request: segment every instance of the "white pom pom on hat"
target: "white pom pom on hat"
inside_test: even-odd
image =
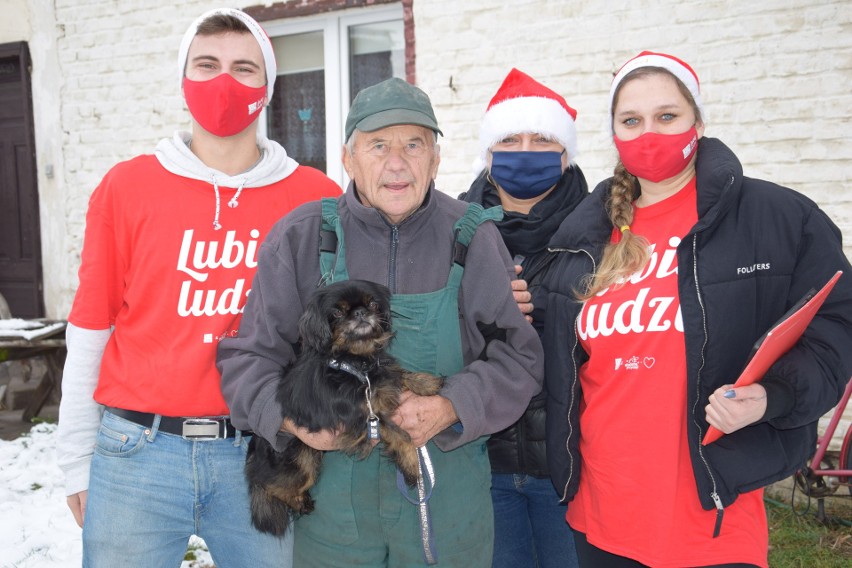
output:
[[[235,17],[245,24],[248,29],[259,44],[264,60],[267,82],[267,104],[271,101],[274,90],[274,85],[277,74],[277,66],[271,41],[266,33],[257,21],[241,10],[230,8],[218,8],[206,12],[197,18],[187,29],[182,39],[178,55],[179,84],[182,88],[189,48],[194,38],[197,34],[198,27],[206,20],[215,15],[226,15]]]
[[[695,71],[684,61],[671,55],[648,51],[643,51],[626,62],[614,76],[610,90],[608,116],[612,118],[614,96],[617,89],[627,74],[637,69],[645,67],[654,67],[661,68],[669,72],[684,84],[692,96],[701,114],[701,120],[705,122],[706,116],[700,93],[699,79]],[[610,119],[610,130],[612,123]]]
[[[492,146],[509,135],[521,133],[539,133],[551,137],[560,143],[566,150],[569,162],[573,163],[577,155],[577,147],[575,121],[577,113],[562,96],[513,67],[489,103],[480,128],[480,154],[474,165],[475,173],[481,172],[487,164],[487,153]]]

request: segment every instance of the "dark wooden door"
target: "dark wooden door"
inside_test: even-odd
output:
[[[12,317],[27,318],[44,317],[44,310],[40,236],[40,224],[32,109],[29,52],[25,42],[0,44],[0,291],[9,305]]]

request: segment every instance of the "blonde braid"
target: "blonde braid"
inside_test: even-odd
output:
[[[637,196],[637,178],[630,174],[619,161],[614,171],[610,195],[605,208],[614,227],[622,229],[620,242],[607,244],[596,273],[586,276],[586,293],[578,293],[578,299],[584,300],[628,277],[645,266],[649,258],[648,243],[644,237],[634,234],[630,229],[634,213],[633,202]]]
[[[574,290],[578,299],[586,300],[608,287],[618,284],[619,280],[625,280],[634,273],[644,268],[650,257],[648,240],[630,231],[630,226],[633,220],[633,202],[637,196],[638,179],[627,171],[619,159],[615,168],[610,195],[606,208],[613,226],[621,230],[621,240],[616,244],[607,244],[600,263],[595,273],[586,275],[580,285],[586,292]],[[651,66],[636,68],[625,76],[612,95],[611,113],[615,111],[621,90],[628,82],[638,78],[662,74],[669,76],[674,80],[679,91],[690,104],[697,124],[703,124],[701,110],[688,88],[673,74],[666,69]]]

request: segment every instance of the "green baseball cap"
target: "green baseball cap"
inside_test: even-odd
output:
[[[348,141],[354,131],[370,132],[394,125],[409,124],[423,126],[443,135],[438,126],[428,95],[420,89],[399,78],[392,78],[363,89],[356,96],[351,105],[345,124],[345,140]]]

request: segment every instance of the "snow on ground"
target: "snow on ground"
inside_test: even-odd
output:
[[[75,568],[80,566],[82,557],[81,530],[76,524],[65,501],[63,476],[55,461],[55,424],[40,424],[33,427],[29,434],[12,441],[0,441],[0,568]],[[184,561],[181,568],[213,567],[212,561],[201,540],[193,537],[192,544],[201,546],[194,561]]]

